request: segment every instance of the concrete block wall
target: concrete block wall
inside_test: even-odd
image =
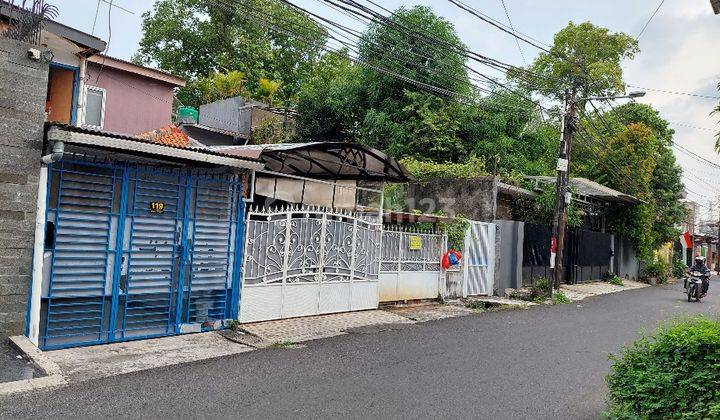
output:
[[[24,330],[28,287],[30,279],[40,163],[42,153],[44,113],[49,68],[46,62],[36,62],[26,56],[30,45],[0,38],[0,339],[5,336],[21,334]]]
[[[491,222],[496,219],[497,207],[497,179],[490,177],[480,177],[467,179],[438,179],[423,183],[408,184],[406,205],[408,211],[417,210],[429,214],[441,211],[450,216],[461,214],[472,221]]]

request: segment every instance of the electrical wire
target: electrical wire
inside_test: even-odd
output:
[[[665,0],[661,0],[656,8],[650,17],[636,37],[638,41],[648,27],[661,8],[665,2]]]
[[[511,19],[507,5],[505,0],[500,0],[507,18],[508,22],[513,33],[516,33],[514,26]],[[527,66],[527,61],[524,54],[523,50],[517,37],[514,37],[517,46],[524,64]]]
[[[98,20],[100,5],[102,1],[103,0],[98,0],[94,17],[92,28],[91,35],[94,35],[97,21]]]

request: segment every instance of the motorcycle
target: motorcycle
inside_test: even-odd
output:
[[[689,277],[686,277],[684,283],[688,298],[688,302],[691,302],[694,298],[697,303],[706,295],[703,292],[703,279],[708,276],[698,271],[689,272]]]

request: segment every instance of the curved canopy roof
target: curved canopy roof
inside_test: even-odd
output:
[[[380,181],[395,182],[407,182],[415,180],[411,174],[396,161],[384,153],[370,147],[357,144],[338,142],[315,142],[311,143],[292,143],[234,146],[218,146],[211,149],[224,154],[253,159],[261,159],[265,164],[267,170],[285,174],[319,179]]]

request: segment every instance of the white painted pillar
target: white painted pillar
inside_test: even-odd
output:
[[[30,292],[31,294],[29,312],[30,310],[29,325],[29,338],[34,345],[39,346],[39,336],[43,273],[46,212],[46,208],[48,169],[46,165],[42,165],[39,176],[39,184],[37,202],[37,209],[35,227],[35,237],[33,253],[33,263]]]
[[[85,112],[85,80],[87,72],[87,57],[81,55],[79,61],[78,87],[77,108],[75,125],[80,128],[83,124]]]

